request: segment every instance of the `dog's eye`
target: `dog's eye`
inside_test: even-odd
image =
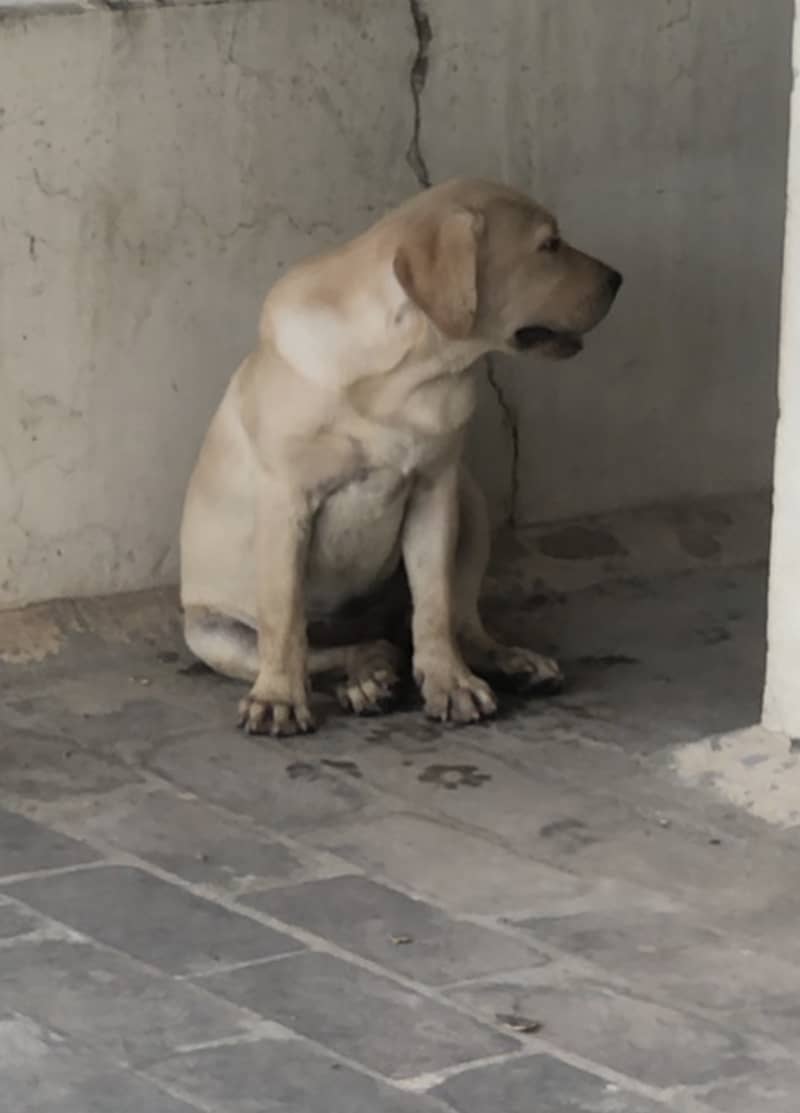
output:
[[[551,236],[542,243],[539,248],[540,251],[548,253],[556,253],[561,246],[561,238],[558,236]]]

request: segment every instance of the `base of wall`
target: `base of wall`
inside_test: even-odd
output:
[[[495,538],[491,567],[483,590],[487,609],[504,611],[537,599],[543,602],[558,594],[584,590],[603,583],[676,575],[697,570],[745,567],[765,563],[769,553],[770,496],[762,493],[627,511],[594,518],[501,531]],[[116,644],[138,637],[172,639],[180,627],[177,589],[167,588],[99,597],[63,599],[0,612],[0,661],[38,661],[57,652],[66,637],[87,632]]]
[[[641,755],[674,754],[673,773],[682,783],[712,783],[719,808],[733,802],[772,822],[790,826],[800,805],[800,764],[784,740],[760,732],[744,734],[760,720],[765,652],[768,502],[750,497],[636,512],[528,530],[498,538],[492,572],[487,579],[483,608],[490,626],[512,644],[525,644],[560,657],[569,682],[564,695],[514,712],[514,702],[502,701],[503,710],[524,714],[556,739],[578,739]],[[202,673],[183,645],[177,591],[167,589],[101,598],[58,601],[0,614],[0,686],[11,692],[20,687],[37,691],[45,712],[60,689],[79,732],[85,715],[119,714],[154,697],[149,685],[163,682],[177,701],[199,707],[211,695],[230,703],[231,724],[240,686]],[[324,692],[314,694],[323,701],[320,719],[324,731],[350,729],[350,719],[324,706]],[[403,715],[379,726],[392,732]],[[83,678],[78,688],[69,679],[77,669]]]
[[[628,510],[592,518],[533,526],[514,531],[502,531],[496,538],[491,572],[485,590],[488,597],[506,598],[539,590],[570,592],[585,589],[601,583],[641,577],[657,577],[713,568],[735,568],[765,563],[769,556],[771,506],[769,493],[763,492]]]
[[[343,713],[324,685],[315,683],[313,696],[321,738],[289,744],[294,755],[345,737],[365,738],[368,743],[403,736],[450,754],[454,745],[472,746],[511,733],[531,761],[546,746],[555,766],[579,759],[589,767],[603,751],[609,762],[633,758],[632,770],[646,767],[683,792],[696,785],[704,800],[703,816],[730,812],[731,803],[779,826],[795,826],[800,809],[800,757],[790,753],[788,742],[759,731],[765,654],[766,568],[755,543],[757,532],[742,529],[742,516],[731,510],[727,519],[705,507],[668,517],[664,511],[551,529],[507,540],[498,553],[498,569],[490,578],[484,607],[489,624],[512,644],[525,644],[560,657],[569,683],[557,698],[527,701],[501,694],[499,721],[453,734],[425,721],[412,691],[393,715],[359,721]],[[79,748],[93,739],[127,739],[135,749],[155,745],[186,721],[221,732],[215,744],[226,748],[236,736],[236,706],[244,686],[215,676],[192,659],[181,639],[179,602],[173,589],[99,599],[60,601],[0,615],[0,716],[43,739],[56,734]],[[693,524],[693,550],[705,539],[704,556],[677,559],[687,546],[671,538],[668,523]],[[601,538],[613,538],[626,553],[597,556]]]

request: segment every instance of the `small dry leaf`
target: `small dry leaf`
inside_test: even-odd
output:
[[[542,1026],[541,1022],[518,1015],[514,1014],[496,1014],[496,1019],[514,1031],[526,1034],[533,1034],[541,1030]]]

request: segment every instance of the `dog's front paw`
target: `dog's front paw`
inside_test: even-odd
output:
[[[507,646],[498,646],[492,651],[485,670],[497,687],[522,694],[539,695],[552,695],[562,691],[564,684],[564,677],[560,667],[555,660],[538,654],[526,648]]]
[[[488,684],[464,667],[430,667],[416,668],[415,672],[423,696],[425,712],[430,719],[457,724],[468,724],[493,716],[497,709],[495,698]]]
[[[314,720],[306,701],[301,700],[289,702],[259,698],[255,689],[239,702],[239,710],[238,725],[249,734],[266,734],[276,737],[289,736],[313,731],[315,727]]]

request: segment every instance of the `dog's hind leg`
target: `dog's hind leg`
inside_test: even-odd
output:
[[[196,657],[216,672],[228,677],[253,683],[258,673],[259,667],[257,647],[257,634],[255,629],[231,617],[204,607],[187,607],[184,614],[184,636],[187,646]]]
[[[309,649],[308,658],[309,674],[316,675],[327,673],[340,674],[341,679],[336,688],[337,697],[344,708],[359,714],[372,714],[385,710],[399,681],[403,655],[401,650],[386,640],[373,640],[351,645]],[[254,628],[232,617],[204,608],[191,607],[186,610],[184,621],[184,634],[187,645],[194,655],[215,671],[234,679],[253,682],[258,672],[257,632]]]

